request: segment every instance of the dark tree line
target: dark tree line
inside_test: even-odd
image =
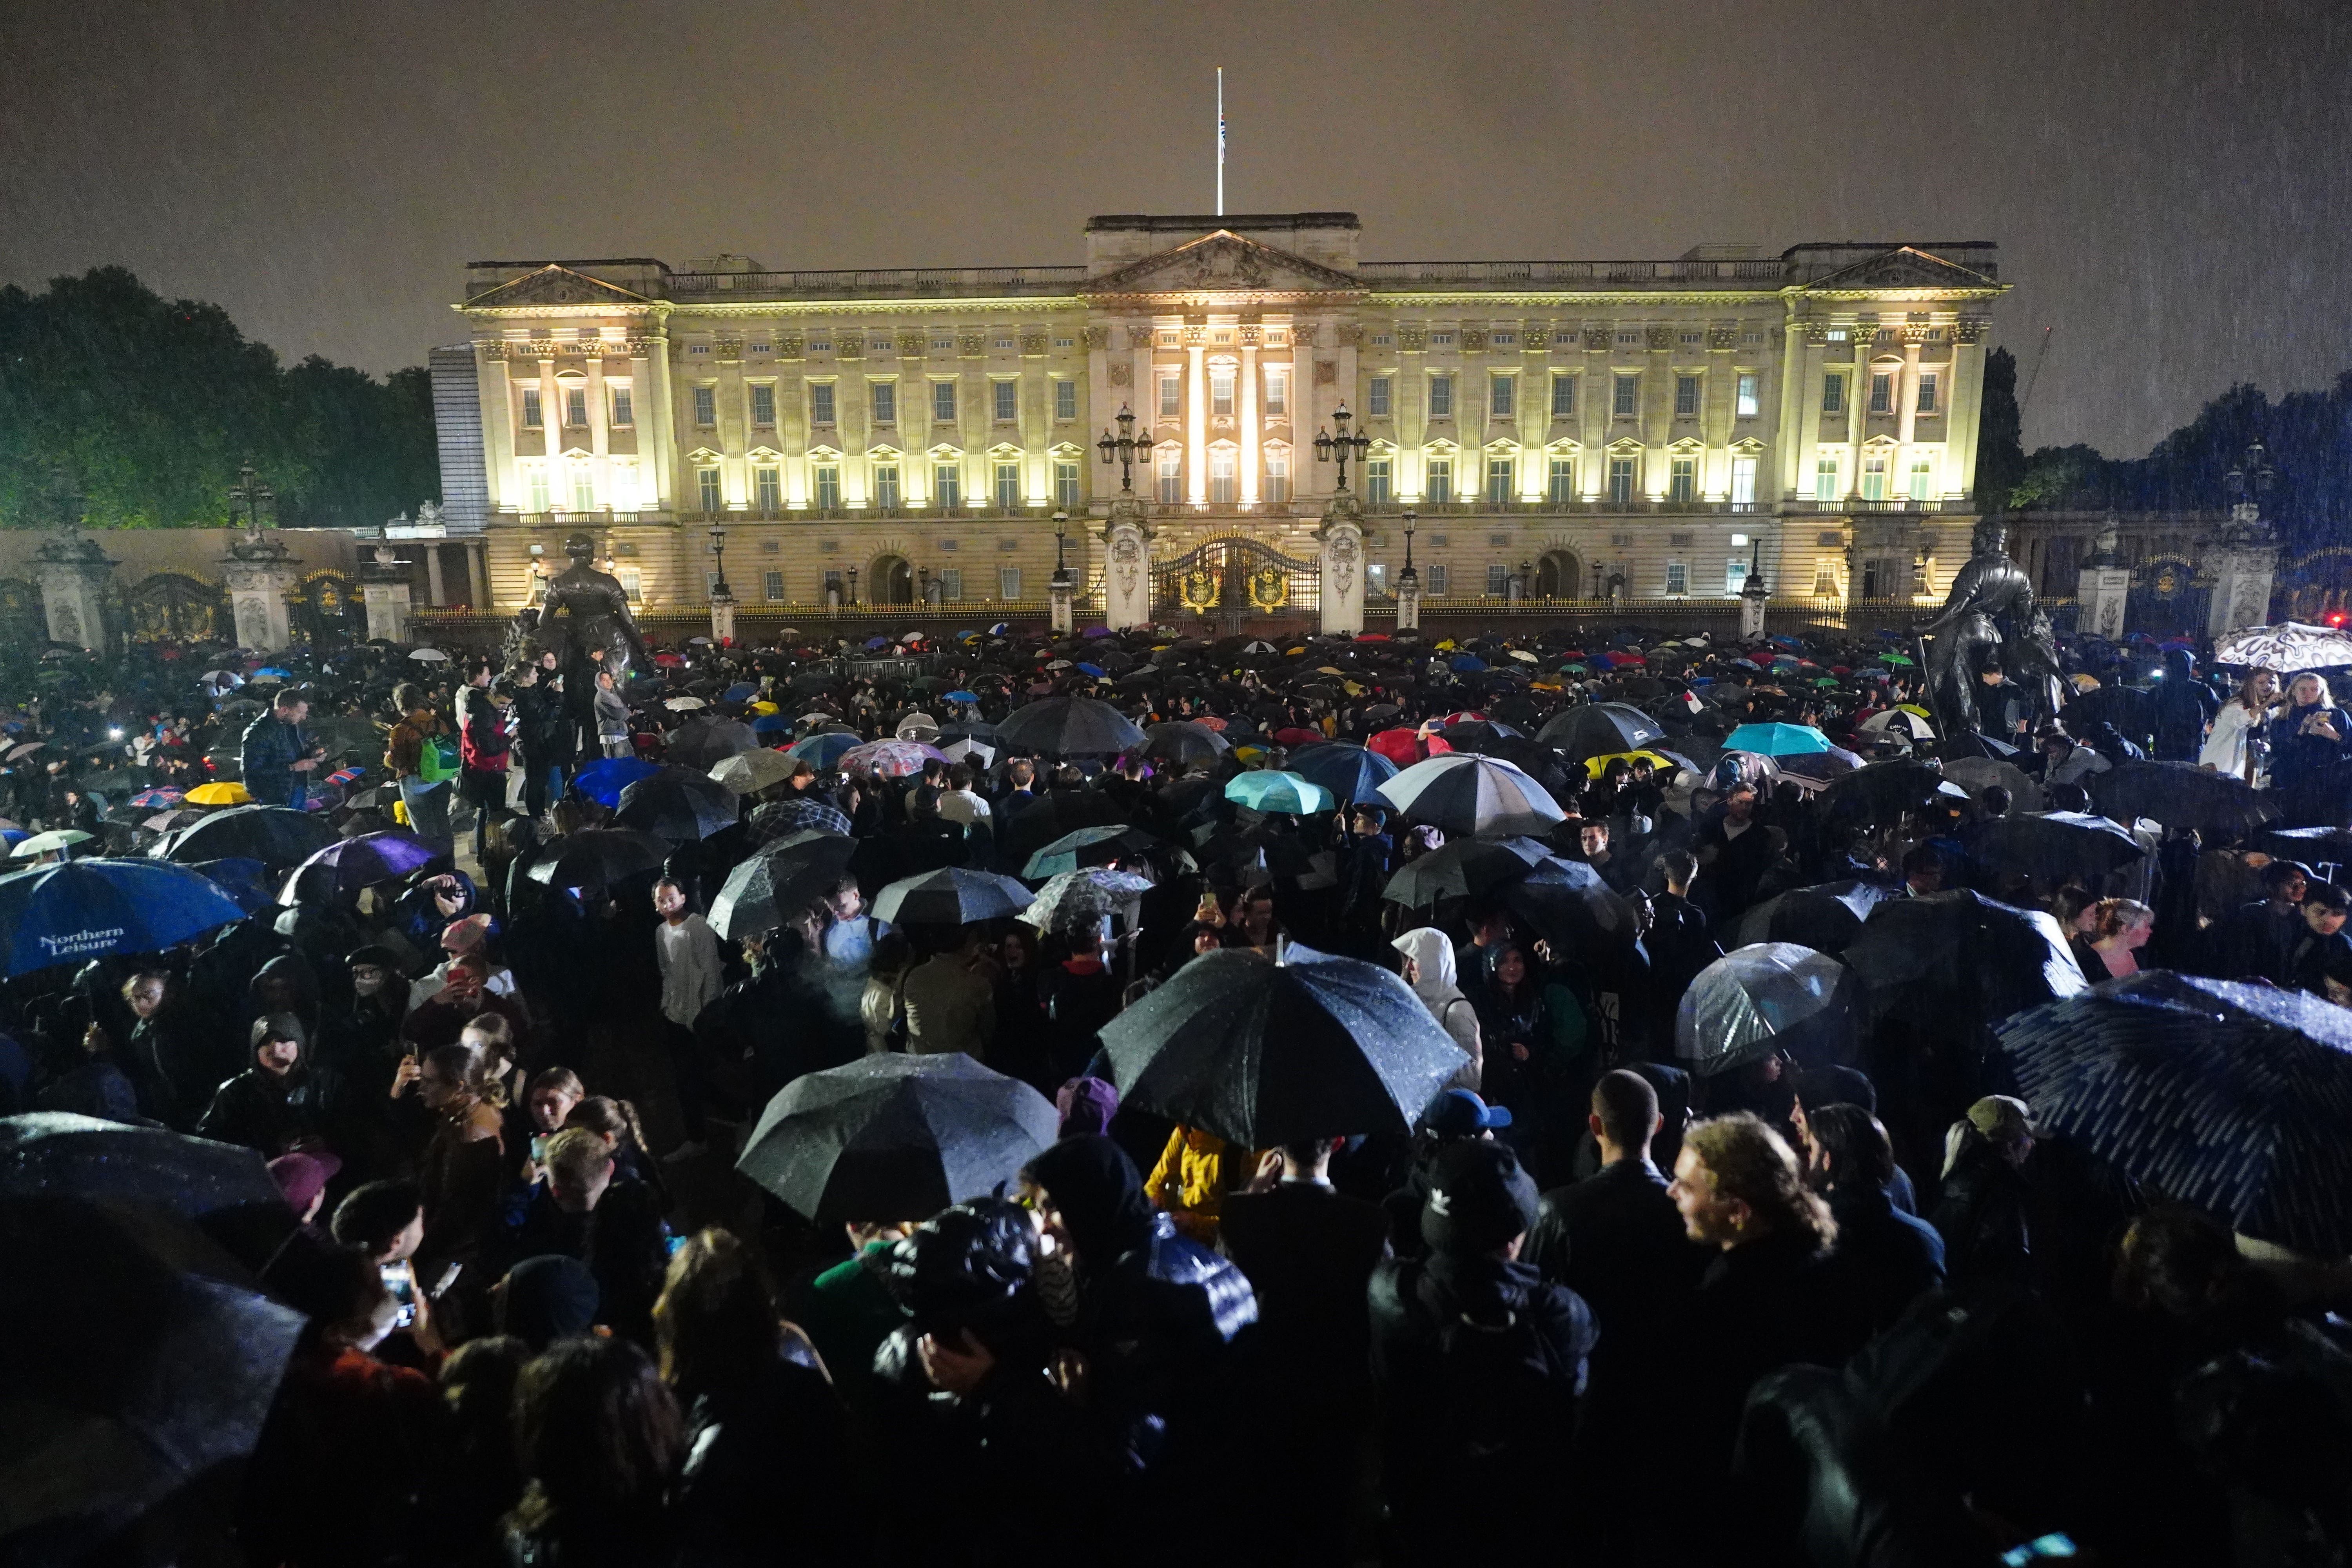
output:
[[[268,346],[247,341],[222,308],[200,301],[163,300],[123,268],[99,268],[79,277],[59,277],[37,295],[14,286],[0,289],[0,526],[43,527],[57,521],[60,482],[76,493],[90,527],[224,526],[230,521],[226,492],[247,460],[277,492],[278,521],[289,525],[359,526],[376,522],[438,496],[439,484],[428,372],[416,366],[379,378],[313,355],[286,368]]]

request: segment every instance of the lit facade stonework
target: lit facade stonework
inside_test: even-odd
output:
[[[1431,612],[1552,600],[1707,603],[1729,612],[1753,562],[1780,605],[1937,598],[1968,554],[1980,378],[1991,306],[2004,289],[1990,244],[1804,244],[1776,257],[1708,247],[1670,261],[1367,262],[1352,214],[1096,217],[1076,266],[774,272],[742,258],[473,263],[461,305],[471,353],[436,355],[442,403],[470,368],[479,430],[442,433],[454,530],[484,529],[492,606],[506,613],[530,597],[536,563],[561,563],[562,536],[586,526],[649,611],[707,604],[712,522],[725,524],[726,577],[746,615],[855,600],[1042,611],[1055,555],[1053,512],[1069,513],[1069,563],[1100,601],[1104,520],[1121,485],[1095,446],[1126,409],[1154,443],[1132,479],[1160,563],[1216,540],[1246,538],[1292,559],[1311,559],[1338,471],[1314,447],[1344,405],[1371,445],[1349,473],[1364,514],[1365,616],[1377,621],[1405,557],[1402,512],[1418,514],[1412,554]],[[480,516],[459,510],[478,481]]]

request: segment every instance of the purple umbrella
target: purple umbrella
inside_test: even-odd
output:
[[[439,852],[406,830],[388,830],[355,836],[327,847],[310,856],[290,874],[278,897],[280,905],[293,905],[297,889],[312,868],[324,866],[332,868],[336,891],[348,891],[382,881],[402,878],[433,862]]]

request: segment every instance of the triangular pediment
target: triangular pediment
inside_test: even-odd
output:
[[[1996,289],[2000,286],[1988,276],[1915,247],[1902,247],[1863,260],[1807,286],[1815,290],[1902,289]]]
[[[466,309],[492,309],[512,307],[562,305],[585,306],[641,306],[651,302],[644,296],[556,263],[551,263],[536,271],[508,281],[466,301]]]
[[[1349,274],[1221,228],[1171,250],[1146,257],[1086,282],[1081,291],[1100,294],[1232,292],[1300,292],[1361,289],[1360,281]]]

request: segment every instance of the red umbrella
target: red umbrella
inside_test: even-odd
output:
[[[1360,636],[1355,639],[1359,642],[1372,642],[1384,643],[1391,640],[1390,634],[1364,634]]]
[[[1228,721],[1222,717],[1212,715],[1201,717],[1194,721],[1205,728],[1217,731],[1223,731],[1227,726]]]
[[[1408,728],[1394,728],[1373,734],[1366,742],[1367,749],[1380,753],[1403,768],[1423,760],[1422,745],[1416,731]]]
[[[1487,716],[1481,711],[1472,710],[1462,710],[1444,715],[1432,722],[1441,727],[1446,727],[1458,723],[1469,721],[1486,721]]]
[[[678,667],[684,662],[680,657],[668,653],[661,653],[654,656],[653,661],[657,667]]]
[[[1318,743],[1327,739],[1319,731],[1296,727],[1288,727],[1273,731],[1272,740],[1285,745],[1303,745]]]

